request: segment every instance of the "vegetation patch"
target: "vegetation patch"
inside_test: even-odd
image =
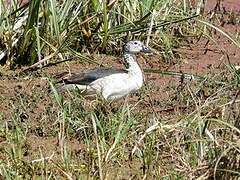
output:
[[[171,179],[235,179],[240,177],[240,140],[239,82],[240,78],[239,65],[239,12],[230,3],[221,1],[216,3],[199,1],[145,0],[130,1],[124,0],[120,1],[92,0],[81,1],[73,0],[58,1],[52,0],[47,1],[35,0],[23,3],[0,0],[0,117],[0,178],[5,179]],[[130,39],[139,39],[151,47],[157,53],[152,56],[138,56],[139,62],[145,72],[145,85],[141,90],[115,102],[109,102],[98,97],[93,100],[86,99],[78,90],[62,95],[58,93],[57,86],[54,82],[55,75],[64,71],[77,72],[99,66],[120,66],[119,59],[123,44]]]

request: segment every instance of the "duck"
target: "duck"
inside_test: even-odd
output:
[[[135,54],[140,52],[147,53],[154,53],[148,46],[144,45],[141,41],[137,40],[131,40],[126,43],[123,48],[123,58],[125,69],[121,69],[113,67],[100,67],[95,69],[91,69],[83,72],[72,74],[63,80],[63,85],[59,87],[59,93],[65,93],[71,91],[75,89],[79,89],[82,93],[88,96],[96,95],[100,95],[102,97],[107,100],[117,100],[122,98],[140,89],[143,85],[144,80],[143,73],[136,59]]]

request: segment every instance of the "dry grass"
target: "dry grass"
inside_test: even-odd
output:
[[[206,21],[205,14],[195,21],[191,19],[182,21],[175,24],[169,22],[182,20],[188,14],[194,15],[201,10],[200,5],[195,7],[193,2],[175,4],[171,1],[137,1],[133,3],[129,1],[112,1],[115,5],[104,3],[99,6],[95,5],[101,1],[81,1],[84,6],[75,1],[66,1],[66,7],[52,0],[42,4],[32,4],[31,8],[41,9],[27,25],[17,33],[23,33],[24,38],[18,41],[25,45],[12,48],[12,36],[16,31],[7,23],[17,20],[10,16],[13,10],[4,9],[1,13],[0,23],[2,23],[0,30],[1,37],[0,48],[10,48],[8,62],[15,65],[28,64],[33,64],[42,60],[58,61],[75,55],[84,62],[73,61],[66,64],[60,64],[23,74],[18,71],[6,71],[1,67],[0,78],[1,82],[0,87],[0,178],[5,179],[200,179],[236,179],[240,177],[240,109],[239,70],[237,66],[230,63],[228,55],[224,54],[225,59],[221,65],[220,72],[209,69],[204,76],[197,76],[169,71],[156,71],[155,67],[164,62],[177,67],[184,64],[184,55],[177,51],[182,42],[195,42],[204,39],[215,42],[213,29],[228,38],[229,42],[238,46],[238,36],[234,37],[217,26],[213,25]],[[104,52],[109,48],[113,54],[118,54],[123,41],[133,38],[151,39],[150,45],[161,52],[143,65],[148,66],[147,73],[153,72],[142,90],[120,101],[114,103],[105,101],[100,98],[94,101],[86,100],[78,91],[67,94],[63,97],[56,92],[55,85],[51,82],[53,72],[65,69],[85,69],[93,63],[106,64],[111,64],[117,60],[104,55],[105,62],[96,56],[96,62],[80,53],[97,53]],[[33,58],[23,63],[16,54],[21,51],[26,57],[31,51]],[[221,22],[221,13],[216,13],[211,20]],[[162,77],[166,78],[166,87],[159,81]],[[167,79],[163,74],[181,77]],[[235,15],[234,22],[239,24],[239,20]],[[146,24],[151,25],[152,31],[150,31]],[[81,46],[76,46],[77,41],[81,42]],[[160,11],[162,16],[154,14]],[[156,2],[155,7],[149,2]],[[36,21],[43,24],[37,26]],[[204,22],[202,26],[197,23]],[[0,4],[3,8],[3,0]],[[33,40],[31,45],[29,39]],[[32,1],[36,3],[41,1]]]

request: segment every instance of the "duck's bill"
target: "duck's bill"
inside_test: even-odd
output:
[[[145,46],[144,45],[141,52],[148,53],[154,53],[149,47]]]

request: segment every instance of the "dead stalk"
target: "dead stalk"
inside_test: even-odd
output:
[[[97,149],[98,155],[98,159],[99,173],[100,179],[103,180],[103,176],[102,165],[101,161],[102,162],[101,154],[98,141],[97,127],[96,123],[95,118],[92,113],[91,116],[93,127],[95,137]]]
[[[137,149],[141,144],[144,138],[153,131],[154,131],[160,128],[159,126],[159,122],[156,123],[147,129],[145,132],[141,137],[136,143],[136,144],[133,149],[131,154],[133,155]]]

